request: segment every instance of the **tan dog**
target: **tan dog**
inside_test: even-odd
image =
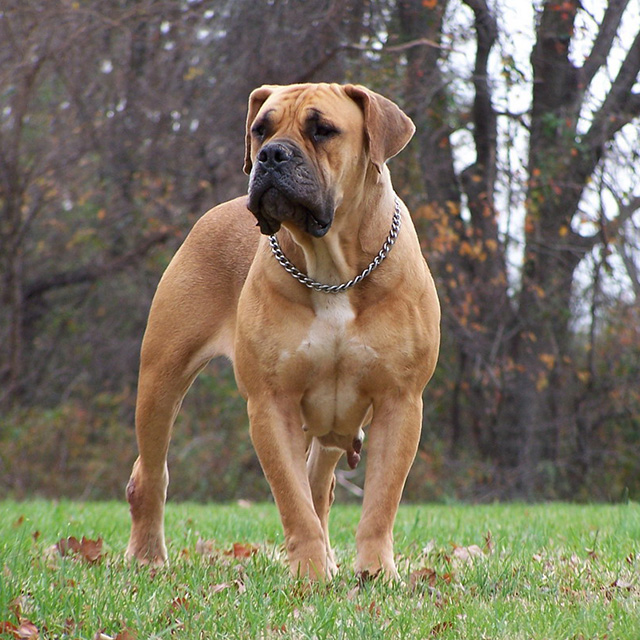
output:
[[[411,120],[391,101],[360,86],[313,84],[257,88],[249,99],[245,171],[250,173],[249,195],[215,207],[198,221],[164,274],[154,298],[142,347],[136,419],[139,454],[127,488],[133,526],[126,556],[161,564],[167,557],[162,524],[168,479],[166,460],[172,425],[188,387],[211,358],[222,353],[233,360],[238,387],[247,399],[251,437],[281,516],[290,567],[294,575],[331,576],[336,568],[328,533],[328,516],[333,497],[335,466],[345,452],[352,468],[359,461],[364,426],[369,424],[368,455],[362,515],[356,534],[358,573],[397,575],[393,554],[393,526],[404,485],[418,446],[422,419],[422,392],[435,367],[439,346],[440,305],[408,211],[395,195],[385,161],[403,149],[415,131]],[[324,292],[321,285],[339,285],[364,271],[365,275],[339,292]],[[277,242],[259,234],[255,221],[264,235],[277,234]]]

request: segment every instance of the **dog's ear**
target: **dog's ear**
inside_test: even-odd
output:
[[[261,107],[268,98],[277,88],[276,86],[264,85],[252,91],[249,97],[246,125],[245,152],[244,167],[244,172],[248,175],[252,169],[251,150],[251,128],[252,124],[255,119],[257,114]]]
[[[415,126],[410,118],[392,101],[360,85],[345,85],[344,89],[347,95],[360,105],[364,114],[364,120],[365,136],[371,161],[380,173],[384,163],[402,150],[411,139],[415,131]]]

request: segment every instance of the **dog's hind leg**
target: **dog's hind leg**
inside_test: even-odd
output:
[[[216,303],[215,295],[204,296],[195,290],[200,286],[196,278],[191,279],[194,284],[190,285],[187,277],[177,284],[175,275],[178,271],[170,267],[161,281],[152,306],[142,346],[136,410],[136,436],[139,455],[133,468],[126,492],[131,512],[132,528],[126,556],[146,563],[161,564],[168,560],[164,539],[164,508],[168,483],[167,456],[172,428],[184,396],[197,375],[213,356],[225,352],[224,343],[231,343],[232,327],[224,328],[229,316],[220,312],[223,303]]]
[[[322,525],[327,553],[327,572],[331,577],[338,569],[330,543],[329,532],[329,512],[334,499],[335,478],[334,471],[337,464],[344,452],[340,449],[324,447],[317,439],[313,438],[307,461],[307,469],[314,507]]]
[[[144,355],[140,372],[138,398],[136,409],[136,433],[139,455],[134,465],[126,492],[130,508],[132,524],[130,540],[126,552],[127,558],[135,558],[145,563],[162,564],[168,559],[164,539],[164,508],[168,483],[167,456],[172,427],[186,391],[197,373],[197,369],[182,366],[176,361],[170,373],[162,364],[162,357],[156,362],[145,362]]]
[[[178,345],[169,340],[166,344],[149,346],[149,340],[153,341],[153,321],[150,315],[150,322],[142,349],[136,412],[136,433],[139,455],[134,465],[126,493],[130,506],[132,525],[126,556],[146,563],[161,564],[168,560],[164,539],[164,508],[168,483],[167,455],[173,425],[185,394],[198,373],[206,364],[211,356],[201,345],[184,341]]]

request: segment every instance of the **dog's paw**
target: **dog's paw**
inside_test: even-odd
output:
[[[129,562],[138,562],[139,564],[160,567],[168,564],[168,556],[165,544],[161,539],[153,541],[147,540],[147,544],[138,544],[132,537],[125,552],[125,560]]]

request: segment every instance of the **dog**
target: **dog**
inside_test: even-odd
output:
[[[328,516],[334,498],[335,468],[343,454],[352,468],[359,462],[365,429],[368,425],[367,461],[361,519],[357,528],[355,569],[360,575],[398,577],[393,552],[393,526],[404,485],[418,447],[422,422],[422,393],[436,366],[440,336],[440,309],[435,286],[406,207],[394,192],[386,162],[404,148],[416,130],[411,120],[392,101],[359,85],[302,84],[286,86],[264,86],[251,92],[248,107],[244,171],[249,174],[248,195],[217,206],[199,219],[162,276],[153,300],[142,345],[136,413],[138,455],[127,488],[132,524],[126,556],[157,565],[167,561],[163,519],[168,481],[167,458],[171,430],[183,398],[196,376],[215,355],[231,358],[239,390],[247,402],[251,438],[281,517],[288,561],[292,574],[313,580],[331,577],[338,569],[329,539]]]

